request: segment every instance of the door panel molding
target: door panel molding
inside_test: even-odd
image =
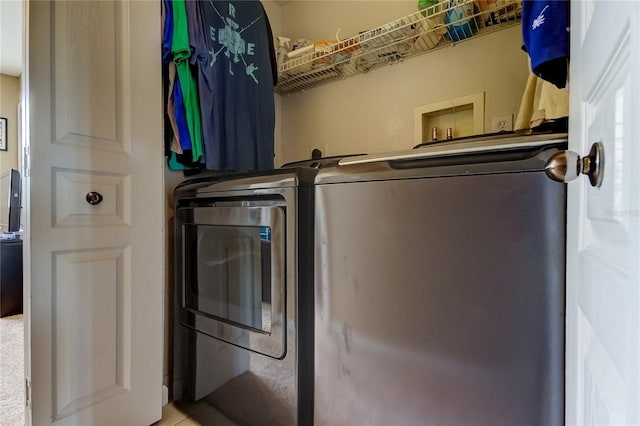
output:
[[[114,226],[131,224],[131,175],[82,170],[75,170],[63,168],[52,168],[52,191],[55,195],[52,200],[53,204],[52,209],[55,213],[53,227]],[[101,203],[96,205],[89,204],[86,199],[86,194],[93,191],[98,192],[104,197]]]
[[[54,418],[58,419],[68,416],[127,390],[130,386],[130,363],[128,338],[131,334],[131,277],[130,272],[131,250],[128,246],[109,249],[97,249],[53,252],[53,301],[51,322],[53,331],[53,382]]]
[[[128,23],[128,2],[68,2],[54,2],[55,13],[53,45],[54,55],[54,95],[55,107],[52,111],[55,130],[54,143],[118,152],[129,152],[129,135],[124,91],[126,87],[130,87],[129,76],[126,70],[126,37],[122,36],[122,23]]]

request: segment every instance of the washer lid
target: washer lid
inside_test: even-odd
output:
[[[391,161],[414,160],[489,152],[508,151],[526,149],[567,142],[567,133],[561,134],[547,134],[499,137],[494,136],[484,137],[431,144],[410,150],[400,151],[343,158],[337,163],[341,166],[370,163]]]
[[[340,161],[339,166],[320,170],[315,179],[315,185],[397,179],[409,179],[433,177],[471,176],[483,174],[535,172],[543,172],[550,157],[561,149],[566,149],[567,141],[566,134],[545,134],[547,135],[523,136],[505,138],[485,137],[447,142],[424,146],[411,150],[346,158]]]

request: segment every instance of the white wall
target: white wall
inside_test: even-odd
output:
[[[397,0],[377,0],[373,1],[355,0],[293,0],[286,3],[282,8],[282,25],[283,35],[293,39],[300,38],[307,38],[311,40],[328,40],[335,39],[336,32],[340,28],[339,39],[345,39],[356,35],[361,31],[369,30],[417,11],[417,1]]]
[[[10,170],[11,168],[19,170],[19,165],[18,161],[20,148],[18,144],[18,125],[17,106],[20,100],[20,77],[16,77],[3,74],[0,74],[0,117],[7,118],[8,130],[7,151],[0,151],[0,173]]]
[[[272,31],[274,37],[278,35],[282,34],[282,7],[273,0],[263,0],[262,3],[268,16]],[[283,149],[281,144],[282,138],[281,134],[282,130],[282,124],[283,118],[281,112],[281,104],[282,104],[280,96],[275,96],[275,109],[276,113],[275,132],[275,144],[274,148],[276,153],[280,152]]]
[[[521,50],[522,41],[520,25],[503,30],[405,60],[401,63],[381,68],[299,93],[281,97],[281,137],[276,155],[276,165],[308,158],[312,147],[320,148],[324,155],[339,155],[353,153],[372,153],[411,148],[414,144],[414,107],[485,91],[485,132],[492,132],[492,117],[507,113],[517,114],[520,101],[526,82],[528,65],[526,53]],[[348,38],[363,30],[371,29],[416,11],[418,2],[400,0],[371,2],[357,1],[291,1],[283,7],[283,35],[308,38],[313,40],[334,38],[336,29],[341,27],[340,38]]]

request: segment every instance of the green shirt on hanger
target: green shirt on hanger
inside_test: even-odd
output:
[[[179,81],[182,89],[188,129],[191,137],[193,161],[197,161],[203,154],[201,128],[201,120],[197,86],[194,78],[190,70],[189,59],[191,55],[191,47],[189,41],[186,10],[184,0],[173,0],[173,21],[174,27],[172,44],[171,49],[176,67]]]

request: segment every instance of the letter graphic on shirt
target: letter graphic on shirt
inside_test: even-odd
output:
[[[246,71],[247,75],[251,76],[252,78],[256,83],[257,84],[259,83],[254,73],[258,68],[252,64],[251,63],[248,67],[247,65]]]
[[[211,2],[211,7],[213,8],[225,27],[217,29],[217,41],[216,39],[216,29],[211,25],[209,29],[212,41],[216,41],[221,45],[220,49],[215,52],[213,48],[208,51],[210,57],[209,67],[213,67],[219,54],[224,51],[226,57],[231,59],[228,70],[230,75],[235,76],[234,69],[236,66],[243,66],[247,76],[251,77],[256,84],[260,84],[254,72],[259,68],[253,63],[247,63],[244,55],[253,56],[255,53],[255,43],[248,42],[242,38],[242,33],[260,20],[262,16],[257,17],[242,29],[239,23],[234,20],[236,17],[236,8],[229,2],[228,17],[224,17]]]

